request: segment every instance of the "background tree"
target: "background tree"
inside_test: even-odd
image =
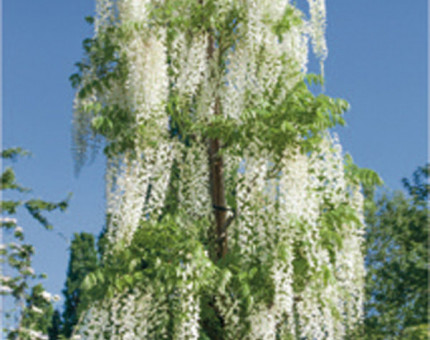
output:
[[[4,300],[6,308],[4,312],[6,323],[2,330],[8,339],[45,339],[52,311],[51,302],[58,299],[45,291],[40,283],[33,285],[36,280],[46,277],[42,274],[36,274],[31,265],[33,256],[35,251],[32,245],[24,242],[24,230],[14,217],[20,207],[24,207],[31,215],[47,229],[53,228],[43,213],[57,210],[64,211],[68,203],[68,199],[55,203],[33,198],[24,200],[6,198],[2,195],[0,226],[2,230],[2,237],[0,248],[0,261],[1,265],[0,282],[0,294],[11,299]],[[11,167],[6,167],[1,176],[1,190],[13,191],[23,196],[31,191],[17,183],[15,173]],[[14,160],[21,155],[29,154],[20,148],[11,148],[1,152],[1,159],[6,160]]]
[[[364,268],[362,252],[363,231],[361,181],[378,182],[376,174],[344,161],[339,141],[328,130],[344,122],[342,114],[348,107],[347,102],[310,91],[309,84],[321,84],[322,76],[306,74],[310,40],[315,54],[323,61],[327,54],[324,37],[325,19],[325,1],[309,0],[309,14],[282,0],[227,0],[217,1],[97,0],[97,15],[87,20],[95,26],[95,36],[84,41],[85,57],[71,79],[77,89],[74,120],[75,152],[78,167],[85,160],[87,148],[102,143],[107,157],[106,190],[108,223],[103,238],[103,254],[101,267],[86,277],[83,286],[89,296],[87,310],[77,332],[85,338],[240,339],[348,338],[362,317]]]
[[[85,303],[84,298],[86,297],[81,294],[81,285],[86,275],[96,269],[98,265],[97,253],[95,247],[94,235],[84,232],[80,233],[75,233],[70,248],[70,257],[67,272],[67,276],[65,286],[63,292],[65,299],[63,318],[63,327],[62,331],[65,337],[70,337],[74,327],[78,321],[81,313],[80,304]]]
[[[63,329],[61,315],[60,311],[57,308],[53,313],[51,321],[50,326],[48,329],[48,334],[49,340],[58,340],[62,339],[62,327]]]
[[[428,223],[429,165],[416,169],[412,181],[404,178],[403,182],[408,195],[398,191],[391,194],[385,194],[374,203],[368,202],[366,220],[368,227],[366,243],[367,247],[366,263],[368,271],[366,283],[367,300],[366,305],[365,334],[367,339],[427,339],[429,335],[428,326],[428,302],[429,292],[428,279],[429,275],[428,258],[429,251],[428,236]]]

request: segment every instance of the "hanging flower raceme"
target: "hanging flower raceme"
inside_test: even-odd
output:
[[[310,41],[316,55],[323,61],[327,54],[324,35],[325,23],[325,5],[323,0],[309,0],[309,18],[289,1],[245,0],[145,0],[97,0],[94,37],[85,41],[86,58],[79,64],[80,72],[72,77],[78,90],[75,102],[75,137],[78,162],[84,160],[87,148],[103,141],[107,157],[106,190],[108,220],[103,265],[99,270],[88,276],[85,285],[93,298],[76,331],[82,338],[133,339],[269,339],[301,337],[308,339],[345,339],[361,321],[363,266],[361,250],[363,237],[362,198],[356,170],[353,174],[345,164],[339,142],[327,132],[329,128],[342,123],[347,104],[343,101],[311,93],[308,83],[321,83],[321,77],[306,74]]]

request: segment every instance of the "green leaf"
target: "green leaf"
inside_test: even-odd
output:
[[[94,17],[90,16],[87,16],[84,18],[87,23],[89,24],[93,24],[94,22]]]
[[[7,159],[14,160],[19,156],[27,156],[32,154],[28,151],[19,147],[15,147],[17,148],[11,148],[3,150],[0,154],[0,157],[4,159]]]
[[[105,121],[105,118],[102,116],[95,116],[92,121],[92,125],[95,130],[99,130]]]

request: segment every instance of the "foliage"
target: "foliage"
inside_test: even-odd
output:
[[[21,148],[22,147],[16,147],[14,148],[9,148],[1,151],[0,156],[2,159],[15,160],[16,160],[18,156],[26,156],[30,155],[30,152]]]
[[[428,184],[429,165],[416,169],[412,181],[403,179],[404,186],[409,195],[407,196],[402,192],[395,192],[391,194],[385,194],[375,201],[374,205],[368,204],[366,219],[368,226],[366,265],[368,269],[366,290],[367,294],[365,331],[366,339],[427,339],[429,335],[428,330],[428,279],[429,275],[428,262],[428,219],[429,213],[428,206],[429,182]]]
[[[211,285],[210,281],[214,279],[214,269],[209,260],[208,255],[199,239],[200,230],[204,223],[195,221],[183,221],[184,216],[167,216],[158,222],[141,221],[141,226],[134,236],[131,245],[117,253],[86,277],[82,286],[85,290],[87,296],[91,296],[93,301],[86,301],[89,303],[107,296],[113,297],[116,291],[131,290],[139,286],[144,287],[148,281],[155,281],[161,283],[155,287],[163,294],[171,295],[178,286],[178,270],[186,267],[187,263],[197,261],[195,265],[202,268],[209,267],[198,276],[189,279],[199,289],[204,289]]]
[[[52,226],[43,214],[44,211],[63,210],[67,207],[67,199],[57,203],[48,202],[40,199],[28,199],[24,200],[2,199],[1,204],[1,213],[0,226],[9,242],[1,244],[0,253],[0,261],[3,266],[0,278],[1,289],[0,294],[11,298],[7,303],[14,303],[15,307],[7,309],[5,313],[7,323],[3,329],[8,339],[43,339],[48,331],[49,321],[53,312],[51,302],[58,298],[45,291],[40,283],[33,285],[34,281],[46,276],[37,274],[31,266],[33,256],[35,251],[32,245],[24,242],[24,230],[13,216],[17,213],[18,208],[23,207],[39,222],[48,229]],[[16,182],[16,177],[12,167],[7,167],[1,175],[1,190],[15,191],[24,195],[30,191]],[[2,159],[14,160],[20,155],[25,155],[29,153],[20,148],[3,150],[1,154]]]

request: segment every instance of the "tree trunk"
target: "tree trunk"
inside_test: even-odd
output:
[[[225,257],[228,251],[227,222],[227,211],[225,193],[224,166],[222,154],[220,155],[221,144],[219,138],[208,139],[208,150],[209,172],[210,192],[215,220],[215,227],[213,230],[214,248],[213,260],[217,262]],[[211,322],[207,325],[203,327],[212,340],[223,340],[224,319],[217,307],[216,308],[215,297],[213,297],[208,306],[213,309],[217,322]],[[215,43],[213,35],[210,33],[208,41],[207,56],[209,61],[213,59],[215,50]],[[219,96],[215,93],[215,98],[214,115],[222,115]]]
[[[223,170],[224,166],[223,162],[223,158],[220,154],[220,140],[217,138],[209,140],[208,150],[210,185],[210,189],[215,218],[215,250],[216,260],[224,258],[228,251],[227,222],[226,224],[227,211],[225,193],[225,187]],[[213,36],[210,34],[208,45],[208,59],[212,59],[214,54],[215,45]],[[219,97],[216,94],[215,99],[214,115],[222,115]]]

